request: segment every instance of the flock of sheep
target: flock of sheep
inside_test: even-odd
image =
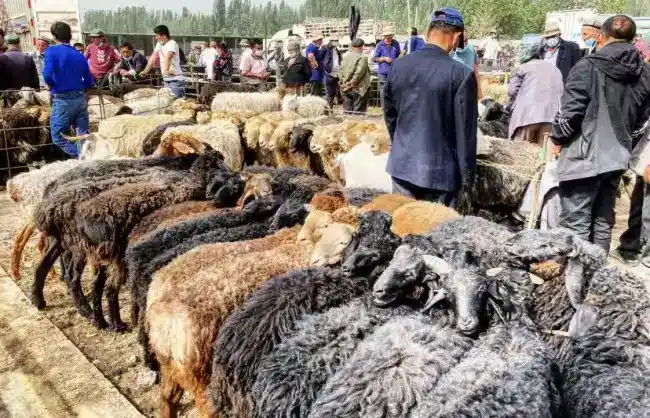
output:
[[[377,172],[390,144],[382,122],[371,118],[328,116],[323,99],[288,97],[274,91],[260,93],[218,92],[209,111],[190,101],[170,101],[168,115],[118,115],[100,122],[98,131],[86,138],[81,160],[60,161],[12,178],[7,185],[8,194],[22,209],[26,221],[13,242],[12,275],[19,280],[21,252],[35,229],[39,231],[42,256],[33,276],[32,302],[41,309],[47,307],[42,289],[57,260],[76,310],[96,326],[122,332],[128,328],[120,316],[118,292],[125,283],[131,296],[131,326],[142,346],[144,363],[160,373],[160,417],[176,417],[183,392],[191,393],[201,416],[258,417],[595,417],[650,416],[648,328],[650,299],[641,279],[607,264],[604,252],[563,230],[514,232],[492,221],[389,193],[373,171],[352,169],[367,164]],[[502,213],[512,210],[528,184],[495,168],[496,164],[517,165],[536,154],[537,149],[485,137],[479,179],[466,197],[473,209]],[[91,266],[92,292],[84,295],[83,271]],[[108,304],[106,316],[101,305],[105,294]]]

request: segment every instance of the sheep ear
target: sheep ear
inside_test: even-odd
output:
[[[446,261],[439,257],[430,255],[423,255],[422,260],[426,268],[439,276],[444,275],[451,273],[451,267]]]
[[[184,155],[195,153],[195,150],[187,144],[182,142],[173,142],[171,146],[175,149],[174,150],[178,152],[179,154]]]
[[[304,209],[309,213],[313,211],[313,206],[310,204],[304,204]]]
[[[62,137],[67,140],[73,142],[83,141],[84,140],[91,136],[91,134],[84,134],[76,136],[68,136],[64,134],[62,134]]]
[[[421,310],[422,313],[426,313],[432,309],[436,304],[442,301],[447,298],[447,292],[443,289],[433,289],[433,282],[428,282],[429,290],[429,297],[423,308]]]
[[[570,337],[579,337],[585,335],[590,328],[597,322],[598,316],[598,309],[592,306],[583,304],[576,311],[573,315],[570,322],[568,333]]]

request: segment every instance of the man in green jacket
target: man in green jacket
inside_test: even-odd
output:
[[[344,55],[339,69],[340,87],[343,94],[344,102],[343,106],[345,114],[365,114],[368,106],[367,101],[368,89],[370,85],[370,73],[367,57],[362,54],[362,48],[365,42],[361,39],[357,38],[352,41],[350,50]]]

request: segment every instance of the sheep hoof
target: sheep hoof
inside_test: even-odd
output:
[[[108,328],[108,324],[103,316],[97,316],[93,314],[90,318],[90,321],[93,326],[99,329],[104,329]]]
[[[43,298],[37,297],[32,297],[32,302],[35,307],[39,310],[42,310],[46,308],[46,303]]]
[[[127,330],[127,326],[125,323],[121,322],[117,323],[115,323],[110,325],[108,328],[109,331],[116,332],[123,332]]]

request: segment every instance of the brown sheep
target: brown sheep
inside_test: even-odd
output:
[[[212,358],[212,345],[221,325],[234,309],[241,305],[247,296],[266,280],[295,268],[308,266],[313,246],[305,243],[297,243],[298,226],[261,239],[232,243],[209,244],[187,253],[156,273],[148,292],[146,316],[146,323],[150,338],[150,346],[160,364],[161,378],[161,394],[160,417],[171,417],[176,415],[176,408],[184,390],[192,392],[197,406],[202,416],[213,416],[215,412],[207,397],[206,388],[210,378]],[[343,241],[338,234],[331,234],[331,239],[340,245],[319,242],[313,250],[318,250],[320,244],[339,252]],[[319,254],[327,260],[336,259],[339,255],[320,250]]]
[[[442,222],[460,217],[460,215],[454,210],[441,204],[420,201],[406,204],[399,208],[393,213],[392,218],[391,231],[402,238],[407,235],[412,234],[421,235],[433,228],[439,226]]]
[[[415,199],[399,194],[392,193],[394,194],[387,194],[378,196],[370,202],[363,206],[361,209],[362,212],[367,212],[377,210],[385,212],[391,215],[399,208],[409,203],[412,203],[416,201]]]

